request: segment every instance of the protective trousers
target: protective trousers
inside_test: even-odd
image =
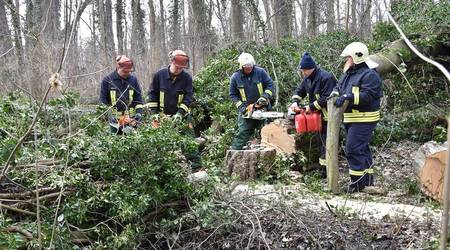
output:
[[[326,167],[326,147],[327,129],[327,123],[326,121],[322,121],[322,128],[320,134],[319,132],[320,146],[320,151],[319,164],[324,167]]]
[[[360,190],[367,186],[373,185],[372,153],[369,146],[373,133],[377,123],[373,122],[371,123],[348,123],[344,124],[347,133],[346,140],[346,155],[349,166],[349,169],[351,180],[350,186]]]
[[[246,144],[254,133],[255,129],[259,128],[263,125],[264,121],[263,120],[247,119],[242,117],[242,115],[239,115],[238,120],[238,133],[235,137],[232,145],[232,149],[237,150],[242,150],[242,149]]]

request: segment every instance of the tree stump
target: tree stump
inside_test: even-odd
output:
[[[421,146],[414,156],[414,165],[416,172],[417,177],[420,184],[421,190],[424,194],[436,200],[441,201],[443,200],[443,191],[445,171],[447,165],[448,153],[448,148],[447,144],[440,144],[433,141],[430,141]]]
[[[261,143],[262,145],[274,148],[278,153],[284,153],[291,154],[296,152],[296,148],[295,127],[293,121],[286,119],[276,119],[276,120],[265,126],[261,129]]]
[[[276,154],[276,150],[272,148],[264,147],[254,149],[246,150],[227,150],[226,155],[226,164],[229,174],[233,174],[238,175],[240,180],[253,180],[257,177],[258,169],[263,169],[263,172],[268,172],[267,170],[271,167],[275,159]]]

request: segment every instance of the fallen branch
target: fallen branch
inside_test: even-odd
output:
[[[28,231],[24,229],[17,226],[10,226],[5,228],[4,228],[0,230],[0,231],[5,232],[12,233],[16,232],[22,234],[26,239],[30,241],[34,239],[33,234]]]
[[[35,190],[21,193],[0,193],[0,198],[2,199],[6,199],[23,198],[28,197],[36,194],[36,192],[43,193],[45,193],[57,191],[57,189],[49,187],[46,187]]]
[[[36,213],[21,209],[10,206],[0,203],[0,208],[2,208],[12,211],[19,213],[35,216],[36,216]]]

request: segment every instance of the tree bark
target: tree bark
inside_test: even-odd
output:
[[[11,33],[8,24],[6,12],[5,3],[4,1],[0,1],[0,54],[2,54],[6,52],[13,47],[11,36]]]
[[[244,40],[244,30],[243,25],[244,21],[242,9],[241,2],[240,0],[231,0],[231,30],[232,40],[235,41]]]
[[[98,5],[99,29],[100,30],[101,44],[104,54],[104,63],[108,64],[115,55],[115,46],[113,37],[112,24],[112,9],[111,0],[96,0]]]
[[[271,148],[264,148],[260,149],[240,150],[228,150],[226,153],[226,164],[229,174],[231,175],[233,174],[239,176],[240,180],[254,180],[257,176],[259,172],[268,173],[275,159],[276,155],[275,149]]]
[[[351,16],[350,33],[353,34],[357,34],[357,7],[356,9],[357,1],[355,0],[351,0]]]
[[[309,37],[313,37],[317,35],[318,25],[318,13],[317,4],[315,0],[309,0],[308,3],[308,16],[307,21],[308,19],[307,28],[308,32],[307,33]]]
[[[180,17],[179,6],[179,0],[173,0],[172,12],[171,15],[172,23],[171,42],[169,46],[169,50],[173,50],[182,48],[181,41]]]
[[[335,0],[327,0],[326,5],[327,3],[326,10],[326,16],[327,28],[327,32],[331,32],[335,30],[335,21],[334,4]]]
[[[125,13],[124,4],[123,0],[117,0],[116,5],[116,29],[118,45],[118,54],[124,54],[124,37],[123,22],[125,17]]]
[[[161,50],[161,54],[164,55],[165,55],[169,52],[167,51],[166,38],[166,20],[164,12],[164,4],[163,0],[159,0],[160,8],[160,26],[159,24],[160,35],[159,39],[160,39]]]
[[[366,4],[361,4],[361,14],[359,20],[360,20],[359,35],[360,38],[366,38],[370,37],[371,33],[371,12],[372,0],[368,0],[363,2]]]
[[[275,24],[276,38],[277,42],[282,39],[288,37],[292,36],[292,19],[293,11],[292,0],[277,0],[272,2],[273,4],[273,10],[275,17]]]
[[[144,23],[144,14],[142,10],[140,0],[132,1],[132,22],[131,45],[131,55],[135,60],[137,65],[145,56],[146,54],[145,34]]]

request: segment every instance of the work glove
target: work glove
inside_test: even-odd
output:
[[[247,110],[247,106],[245,104],[241,104],[239,108],[238,109],[240,114],[244,116],[245,114],[246,116]]]
[[[339,96],[339,92],[335,90],[334,91],[333,90],[329,96],[328,96],[326,100],[328,101],[330,99],[334,97],[335,97]]]
[[[134,120],[138,122],[140,122],[142,119],[142,114],[140,113],[138,113],[134,116]]]
[[[269,100],[266,98],[262,96],[257,100],[256,104],[260,106],[265,106],[269,104]]]
[[[311,109],[309,105],[307,105],[304,107],[306,114],[309,114],[311,111]]]
[[[179,112],[177,112],[173,117],[174,121],[179,122],[181,122],[183,118],[183,115]]]
[[[335,106],[337,107],[341,107],[344,103],[346,100],[350,100],[349,101],[353,99],[353,94],[345,94],[341,96],[335,101]]]
[[[150,120],[153,121],[158,121],[160,117],[159,118],[159,114],[153,114],[150,116]]]
[[[290,109],[294,110],[299,107],[297,102],[293,102],[289,107]]]

